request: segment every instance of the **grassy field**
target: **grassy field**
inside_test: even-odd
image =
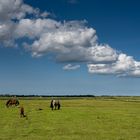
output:
[[[52,111],[49,107],[50,100],[23,100],[25,99],[20,100],[21,105],[23,105],[25,109],[25,113],[27,114],[28,118],[20,118],[19,113],[19,108],[17,107],[6,108],[5,105],[6,100],[0,100],[0,140],[140,140],[140,97],[130,98],[117,97],[119,98],[86,98],[66,100],[66,99],[61,100],[62,108],[61,110],[56,110]],[[44,110],[39,110],[40,107]]]

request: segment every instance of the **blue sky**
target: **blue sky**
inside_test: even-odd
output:
[[[112,95],[140,95],[140,88],[139,84],[140,82],[139,65],[140,58],[139,54],[140,50],[140,11],[139,7],[140,3],[138,0],[105,0],[107,1],[99,0],[29,0],[25,0],[21,4],[30,6],[29,10],[23,9],[19,11],[14,11],[10,9],[12,14],[10,16],[6,13],[4,7],[0,13],[0,36],[0,93],[2,94],[6,93],[23,94],[40,94],[53,95],[64,94],[68,95],[75,94]],[[83,31],[86,39],[86,37],[88,38],[83,44],[77,43],[72,46],[66,42],[63,42],[64,46],[59,46],[62,47],[69,45],[69,51],[73,54],[63,54],[63,49],[59,53],[57,46],[58,42],[53,42],[48,39],[48,31],[53,37],[57,37],[56,29],[44,29],[51,25],[46,26],[42,23],[49,24],[45,19],[51,19],[60,29],[59,33],[67,35],[70,32],[74,32],[77,37],[76,42],[78,39],[78,35],[77,28]],[[108,52],[103,55],[108,55],[109,60],[98,58],[94,60],[88,57],[91,54],[84,55],[82,54],[78,57],[80,50],[74,49],[71,52],[71,48],[76,48],[80,44],[84,49],[90,46],[84,46],[90,43],[95,37],[94,30],[96,30],[96,35],[99,38],[94,43],[98,42],[94,47],[93,43],[90,47],[94,48],[95,46],[98,48],[102,47]],[[21,26],[20,21],[24,21],[25,19],[29,19],[35,22],[39,19],[41,19],[41,25],[45,27],[40,31],[45,30],[43,34],[39,32],[34,38],[31,37],[32,33],[27,27],[31,26],[34,27],[33,23],[26,26]],[[44,38],[49,40],[52,47],[55,47],[48,50],[46,48]],[[131,62],[122,69],[120,69],[120,65],[126,64],[127,60]],[[35,41],[40,43],[38,39],[43,40],[39,46],[32,44]],[[73,28],[72,31],[68,25],[70,21],[76,21],[76,23],[70,23]],[[8,27],[9,31],[7,32],[2,28],[4,24]],[[43,17],[40,16],[45,10],[47,14]],[[87,20],[85,25],[78,22]],[[130,66],[135,62],[139,66]],[[89,71],[87,67],[88,63],[90,68],[94,68]],[[75,41],[71,39],[67,42],[69,43]],[[92,33],[87,37],[85,34]],[[40,10],[38,14],[36,8]],[[63,27],[67,31],[63,32]],[[37,33],[33,31],[33,36]],[[9,41],[11,45],[5,43]],[[110,57],[112,53],[115,57]],[[21,12],[20,15],[15,14]],[[66,25],[63,24],[65,20]],[[120,57],[124,59],[119,60]],[[64,69],[66,65],[68,68]],[[58,24],[60,21],[61,25]],[[76,68],[75,66],[80,66]]]

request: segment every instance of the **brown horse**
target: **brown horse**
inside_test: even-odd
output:
[[[55,101],[57,100],[51,100],[50,108],[53,110],[54,108],[55,110],[58,109],[59,110],[61,106],[60,103],[60,101],[59,100]]]
[[[20,117],[27,117],[24,113],[24,107],[22,105],[20,108]]]
[[[6,103],[6,106],[9,107],[13,105],[18,106],[19,105],[19,101],[17,99],[13,98],[9,99]]]

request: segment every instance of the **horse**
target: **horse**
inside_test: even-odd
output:
[[[17,99],[13,98],[9,99],[6,103],[6,106],[9,107],[13,105],[18,106],[19,105],[19,101]]]
[[[24,113],[24,107],[22,105],[20,108],[20,117],[27,117]]]
[[[61,106],[60,103],[60,101],[59,100],[55,101],[57,100],[51,100],[50,107],[53,111],[54,108],[55,110],[58,109],[59,110]]]

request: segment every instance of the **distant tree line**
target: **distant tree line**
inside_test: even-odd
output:
[[[95,97],[95,95],[27,95],[21,94],[23,95],[11,94],[0,94],[0,97]]]

